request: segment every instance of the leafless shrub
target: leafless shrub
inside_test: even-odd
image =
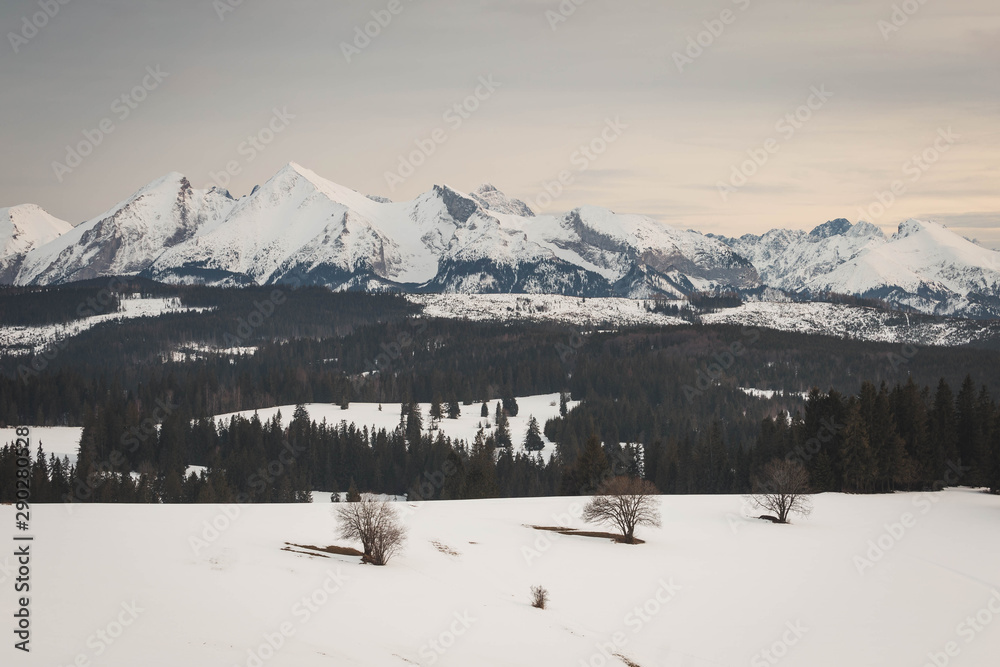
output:
[[[362,494],[360,501],[343,503],[336,511],[339,524],[339,534],[341,538],[361,541],[363,547],[364,561],[379,566],[385,565],[391,557],[400,551],[406,537],[405,530],[400,523],[395,507],[389,502],[371,494]]]
[[[761,517],[777,523],[788,523],[788,518],[792,513],[807,517],[813,508],[809,495],[809,475],[801,462],[782,459],[775,459],[766,464],[754,481],[754,491],[749,497],[751,504],[770,513]]]
[[[619,476],[606,481],[598,488],[598,494],[584,508],[583,517],[587,522],[612,524],[617,527],[621,533],[621,541],[630,544],[635,543],[634,533],[636,527],[641,525],[658,527],[662,524],[656,496],[658,492],[654,484],[646,480],[623,476]]]
[[[534,608],[545,609],[549,598],[549,592],[543,587],[539,585],[531,587],[531,603]]]

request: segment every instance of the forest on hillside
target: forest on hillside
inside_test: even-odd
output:
[[[794,455],[808,467],[815,490],[871,492],[932,487],[957,467],[965,484],[1000,486],[999,352],[973,348],[918,348],[727,326],[603,328],[591,332],[552,323],[476,323],[422,318],[418,307],[395,295],[337,294],[314,288],[298,290],[190,288],[137,284],[127,288],[176,297],[213,310],[104,324],[71,339],[50,354],[0,358],[0,426],[84,426],[77,465],[43,456],[32,463],[37,498],[143,502],[205,502],[238,499],[266,502],[304,501],[312,489],[346,490],[352,483],[364,490],[433,498],[459,498],[590,493],[606,469],[642,474],[666,493],[736,493],[748,491],[760,466],[773,458]],[[471,442],[457,442],[418,429],[433,417],[419,414],[417,402],[465,406],[475,401],[500,401],[510,409],[512,397],[558,392],[583,403],[541,427],[558,448],[550,463],[514,451],[496,429]],[[215,426],[212,415],[287,404],[326,403],[342,405],[356,401],[402,403],[401,428],[389,431],[316,423],[300,410],[286,423],[239,420]],[[0,499],[11,494],[14,455],[10,448],[0,453]],[[250,354],[175,353],[191,344],[249,348]],[[296,452],[278,475],[259,473],[291,447]],[[207,466],[204,477],[184,478],[187,465]],[[747,394],[747,388],[779,391],[769,399]],[[428,478],[440,480],[444,468],[452,472],[425,494]]]

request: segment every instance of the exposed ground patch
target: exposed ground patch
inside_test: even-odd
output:
[[[596,531],[583,531],[571,528],[552,526],[539,526],[531,525],[532,529],[553,532],[560,534],[595,538],[610,539],[619,543],[626,543],[621,535],[613,533]],[[633,538],[632,544],[643,544],[645,541],[638,538]]]
[[[307,556],[329,558],[331,554],[337,555],[363,557],[365,555],[360,551],[353,548],[333,545],[324,547],[320,547],[308,545],[299,545],[286,542],[282,550]]]

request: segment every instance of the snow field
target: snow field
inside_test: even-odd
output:
[[[341,410],[338,405],[313,403],[304,405],[311,420],[320,423],[324,420],[331,426],[336,426],[342,421],[355,424],[359,429],[365,426],[391,431],[400,425],[400,403],[350,403],[347,410]],[[559,416],[559,393],[516,398],[519,409],[518,416],[509,418],[509,428],[515,452],[523,452],[523,441],[528,429],[529,418],[533,416],[538,420],[540,429],[544,429],[547,420]],[[482,402],[475,402],[470,405],[460,405],[462,415],[455,420],[444,417],[438,422],[438,429],[447,437],[457,440],[464,440],[470,447],[481,426],[485,435],[495,432],[493,421],[498,398],[486,402],[490,417],[481,418]],[[270,420],[280,411],[283,425],[287,427],[293,416],[296,405],[285,405],[276,407],[225,414],[215,417],[217,424],[226,424],[233,415],[240,415],[249,419],[256,413],[262,422]],[[437,433],[431,430],[430,403],[420,403],[423,419],[424,433]],[[542,432],[542,438],[546,445],[541,454],[545,460],[551,458],[556,446]],[[575,407],[579,402],[568,401],[568,409]],[[441,405],[446,415],[447,406]]]
[[[999,498],[962,488],[939,493],[872,496],[819,495],[811,518],[784,527],[743,517],[736,496],[661,496],[663,527],[639,529],[645,545],[627,546],[605,540],[535,531],[529,525],[583,525],[577,517],[585,499],[567,498],[400,503],[409,537],[405,551],[383,568],[359,565],[354,557],[313,558],[280,550],[285,544],[336,545],[333,509],[327,505],[181,506],[79,505],[71,515],[58,505],[33,507],[33,652],[18,661],[27,665],[99,664],[106,666],[244,665],[250,667],[333,665],[397,666],[402,665],[623,665],[616,652],[641,667],[710,665],[867,666],[944,664],[973,667],[993,665],[1000,646]],[[529,606],[529,587],[541,584],[551,593],[545,611]],[[13,595],[0,596],[0,615],[10,618]],[[0,522],[11,525],[14,508],[0,507]],[[13,559],[5,557],[3,578],[9,578]],[[858,558],[872,561],[859,571]]]

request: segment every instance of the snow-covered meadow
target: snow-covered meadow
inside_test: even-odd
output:
[[[410,536],[404,552],[383,568],[361,565],[355,556],[312,557],[281,550],[287,543],[322,546],[338,543],[331,505],[184,506],[56,505],[33,507],[32,653],[15,657],[15,664],[133,666],[217,665],[259,667],[453,665],[462,667],[543,665],[738,666],[877,667],[930,664],[975,667],[993,666],[1000,651],[1000,499],[963,488],[936,493],[874,496],[820,495],[810,518],[784,526],[744,518],[741,499],[733,496],[662,496],[663,526],[638,531],[645,544],[634,546],[534,530],[531,525],[579,525],[580,498],[398,503]],[[11,620],[13,556],[0,556],[1,616]],[[544,612],[528,605],[531,585],[547,587],[552,599]],[[0,506],[0,524],[13,525],[14,508]]]
[[[325,421],[332,426],[344,421],[360,428],[366,426],[370,429],[391,431],[400,425],[400,403],[350,403],[347,409],[343,410],[337,405],[313,403],[304,406],[312,420],[318,423]],[[431,403],[420,403],[424,433],[435,434],[439,431],[447,437],[471,444],[481,427],[488,436],[494,427],[494,414],[498,400],[486,401],[489,418],[481,417],[483,402],[475,402],[469,405],[461,405],[461,415],[456,419],[442,418],[433,431],[430,415]],[[531,416],[536,418],[540,427],[544,429],[546,421],[559,416],[559,393],[515,398],[519,408],[518,415],[509,418],[509,428],[515,451],[523,451],[523,443]],[[287,426],[293,415],[296,405],[285,405],[276,407],[225,414],[216,417],[216,422],[223,426],[234,414],[250,418],[256,413],[261,421],[271,420],[280,410],[283,425]],[[546,445],[541,454],[547,461],[554,452],[555,446],[543,433],[542,438]],[[577,405],[578,401],[569,401],[567,405],[570,410]]]

